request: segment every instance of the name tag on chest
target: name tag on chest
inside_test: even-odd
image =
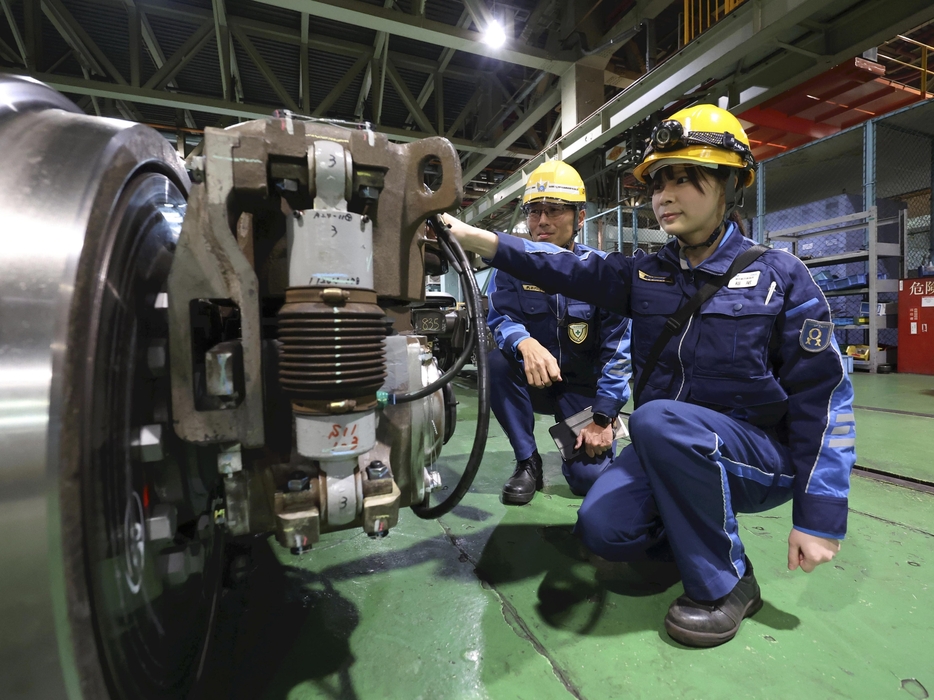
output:
[[[752,271],[754,272],[739,273],[730,280],[727,287],[735,289],[740,288],[748,288],[755,287],[759,281],[760,271]]]

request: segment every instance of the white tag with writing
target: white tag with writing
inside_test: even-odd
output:
[[[730,280],[727,286],[734,289],[741,288],[749,288],[754,287],[757,285],[761,271],[752,271],[754,272],[739,273]]]

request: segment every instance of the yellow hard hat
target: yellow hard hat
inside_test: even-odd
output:
[[[529,177],[522,199],[523,206],[535,201],[555,201],[573,204],[583,203],[586,199],[585,187],[582,179],[577,170],[563,161],[553,160],[544,163],[536,168]]]
[[[652,132],[641,163],[634,169],[633,174],[640,182],[646,182],[646,178],[659,168],[677,164],[693,164],[710,167],[723,166],[738,168],[746,172],[740,186],[750,187],[755,179],[755,161],[752,155],[748,138],[738,119],[731,113],[713,105],[701,104],[680,111],[658,124]]]

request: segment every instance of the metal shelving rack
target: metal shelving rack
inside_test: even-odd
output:
[[[834,326],[839,330],[863,330],[868,331],[869,361],[854,361],[854,366],[876,373],[879,365],[886,363],[878,351],[878,328],[897,328],[897,319],[876,316],[879,293],[898,293],[898,279],[904,276],[904,247],[906,224],[906,212],[902,209],[897,216],[878,220],[877,207],[873,206],[866,211],[767,233],[769,241],[791,242],[793,254],[800,258],[799,245],[802,239],[861,230],[867,230],[865,249],[822,256],[811,257],[802,261],[810,268],[861,262],[866,262],[866,273],[867,285],[863,287],[824,291],[826,297],[857,295],[868,297],[869,307],[868,324]],[[877,279],[878,262],[879,258],[897,258],[899,262],[899,272],[895,279]],[[878,242],[878,227],[892,224],[898,224],[898,243]],[[880,326],[880,319],[885,319],[884,324]]]

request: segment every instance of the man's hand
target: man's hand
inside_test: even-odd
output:
[[[560,369],[556,359],[543,345],[533,338],[529,337],[518,343],[517,348],[522,356],[527,381],[530,387],[541,388],[551,386],[553,382],[561,381]]]
[[[611,448],[614,434],[613,422],[604,429],[592,422],[582,429],[575,444],[575,450],[579,449],[583,446],[586,453],[589,457],[600,456]]]
[[[448,214],[440,214],[441,222],[448,226],[452,235],[465,250],[476,253],[489,260],[495,256],[498,246],[498,238],[496,234],[469,225]]]
[[[799,567],[808,574],[822,563],[829,562],[838,553],[841,541],[807,534],[796,529],[792,529],[788,539],[788,568],[792,571]]]

